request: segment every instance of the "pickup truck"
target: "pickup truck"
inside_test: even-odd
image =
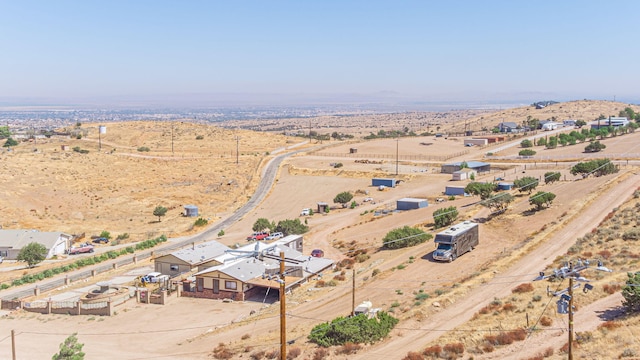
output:
[[[275,232],[265,238],[265,240],[272,240],[279,239],[285,236],[284,235],[282,232]]]
[[[267,232],[254,232],[251,236],[247,237],[247,240],[252,241],[252,240],[255,241],[263,240],[269,236],[269,233]]]
[[[94,246],[90,244],[86,243],[82,244],[78,247],[74,247],[70,248],[68,253],[71,255],[79,254],[84,253],[90,253],[94,252]]]

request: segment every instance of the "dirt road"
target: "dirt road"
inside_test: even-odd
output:
[[[403,325],[404,330],[402,336],[395,336],[381,344],[372,347],[370,351],[355,355],[351,359],[400,359],[409,351],[419,351],[425,345],[441,336],[446,330],[451,330],[463,324],[495,297],[501,297],[509,295],[514,286],[511,282],[504,284],[500,280],[494,279],[485,285],[475,289],[464,299],[432,316],[426,326],[419,323]],[[629,174],[623,181],[610,187],[607,192],[602,192],[592,204],[540,246],[525,257],[518,261],[507,270],[497,273],[496,277],[507,275],[512,276],[523,273],[522,282],[532,281],[531,274],[535,274],[544,268],[555,257],[566,252],[570,246],[574,244],[576,238],[582,236],[614,208],[621,205],[637,188],[640,182],[638,175]]]

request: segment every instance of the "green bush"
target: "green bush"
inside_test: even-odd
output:
[[[531,149],[522,149],[524,150],[520,150],[518,154],[520,155],[518,156],[534,156],[536,153],[537,152]]]
[[[459,214],[458,210],[454,205],[449,207],[443,208],[438,209],[433,212],[434,223],[436,228],[439,228],[451,225],[457,218]]]
[[[196,226],[204,226],[208,224],[208,220],[200,217],[200,218],[197,219],[194,224]]]
[[[138,152],[149,152],[150,150],[150,148],[148,147],[142,146],[137,149]]]
[[[383,244],[383,248],[390,249],[395,249],[407,247],[416,245],[424,242],[432,238],[433,236],[419,229],[407,226],[405,226],[402,228],[394,229],[388,233],[382,240]]]
[[[310,341],[324,347],[343,345],[346,343],[352,343],[356,344],[367,343],[372,344],[386,337],[399,320],[393,317],[384,311],[380,311],[375,318],[369,318],[364,314],[359,315],[347,318],[343,317],[339,317],[328,323],[319,324],[312,329],[308,337]]]

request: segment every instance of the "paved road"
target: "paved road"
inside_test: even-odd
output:
[[[198,234],[180,239],[152,249],[134,253],[138,261],[143,260],[151,257],[151,253],[160,251],[164,252],[176,250],[195,242],[202,242],[214,238],[221,229],[227,228],[240,219],[259,204],[265,198],[274,182],[281,163],[287,157],[305,150],[298,150],[281,154],[270,160],[263,170],[260,182],[254,194],[249,201],[234,213],[227,218]],[[43,292],[49,291],[64,285],[67,276],[72,282],[91,277],[94,270],[98,273],[106,272],[112,270],[115,263],[119,267],[133,263],[133,256],[128,256],[125,258],[120,258],[93,266],[84,268],[76,271],[63,274],[57,277],[35,283],[17,287],[11,287],[0,292],[0,298],[4,300],[20,299],[33,295],[36,286]]]

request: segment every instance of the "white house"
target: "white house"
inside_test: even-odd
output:
[[[48,251],[46,258],[50,258],[57,255],[64,255],[69,248],[73,236],[60,232],[41,232],[37,230],[0,230],[0,256],[9,259],[16,259],[21,249],[30,243],[35,242],[43,245]]]

